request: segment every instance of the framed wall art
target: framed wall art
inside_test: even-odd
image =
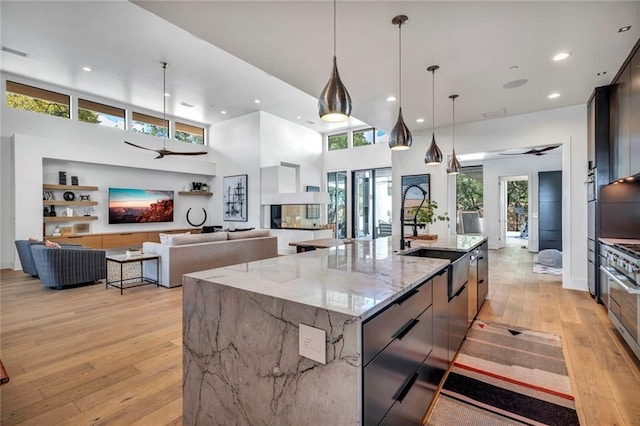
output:
[[[248,175],[244,174],[245,175],[227,176],[223,177],[223,221],[237,221],[244,222],[248,221],[248,198],[247,185]]]

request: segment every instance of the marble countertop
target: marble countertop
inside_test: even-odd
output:
[[[191,273],[184,276],[206,282],[210,282],[312,306],[364,319],[369,317],[449,264],[449,260],[403,256],[393,251],[391,238],[380,238],[376,240],[355,240],[350,244],[297,254]]]
[[[405,252],[410,252],[418,248],[431,248],[440,250],[468,252],[482,244],[489,237],[482,235],[438,235],[437,240],[426,240],[407,238],[405,238],[411,241],[411,248],[404,251]]]
[[[600,241],[605,244],[611,245],[616,244],[640,244],[640,239],[631,239],[609,238],[599,238],[599,242]]]

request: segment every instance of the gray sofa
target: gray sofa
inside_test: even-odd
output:
[[[73,247],[49,248],[42,245],[33,245],[31,249],[37,273],[43,285],[51,288],[60,289],[77,286],[83,284],[92,283],[106,278],[106,251],[89,249],[78,246]]]
[[[168,240],[165,244],[152,242],[143,242],[143,252],[147,254],[156,254],[160,256],[160,271],[159,284],[167,287],[182,286],[182,275],[189,273],[214,268],[260,260],[277,256],[277,237],[270,235],[268,230],[251,230],[252,231],[206,233],[202,234],[169,236]],[[144,277],[155,279],[157,274],[155,262],[144,262]]]

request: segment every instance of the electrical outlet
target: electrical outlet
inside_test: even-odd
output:
[[[323,364],[326,364],[326,334],[325,330],[319,329],[299,323],[299,354],[303,356]]]

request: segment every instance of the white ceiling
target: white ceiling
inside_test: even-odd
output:
[[[326,133],[338,127],[322,123],[317,116],[316,98],[329,77],[332,52],[332,2],[328,1],[155,1],[25,2],[0,1],[2,46],[29,53],[25,59],[2,51],[1,70],[159,112],[163,111],[161,61],[167,61],[168,114],[210,125],[260,109]],[[435,63],[442,68],[436,73],[435,116],[437,128],[451,124],[451,102],[447,95],[457,92],[456,123],[484,120],[483,113],[505,109],[507,116],[585,103],[594,87],[608,84],[640,36],[640,1],[611,2],[514,2],[342,1],[337,2],[337,54],[340,73],[353,99],[353,116],[361,121],[388,131],[396,120],[398,105],[384,100],[398,91],[398,28],[390,23],[395,14],[408,14],[409,22],[402,28],[403,76],[403,114],[411,131],[431,128],[431,80],[426,68]],[[503,84],[524,77],[529,83],[516,89],[503,89]],[[563,49],[574,54],[564,62],[552,62],[552,56]],[[562,95],[553,101],[546,98],[554,90]],[[629,32],[618,33],[618,27],[633,25]],[[181,106],[180,102],[196,105],[192,108]],[[426,120],[421,125],[415,121],[419,116]],[[82,66],[91,66],[92,72],[83,71]],[[356,119],[348,125],[360,125]]]

